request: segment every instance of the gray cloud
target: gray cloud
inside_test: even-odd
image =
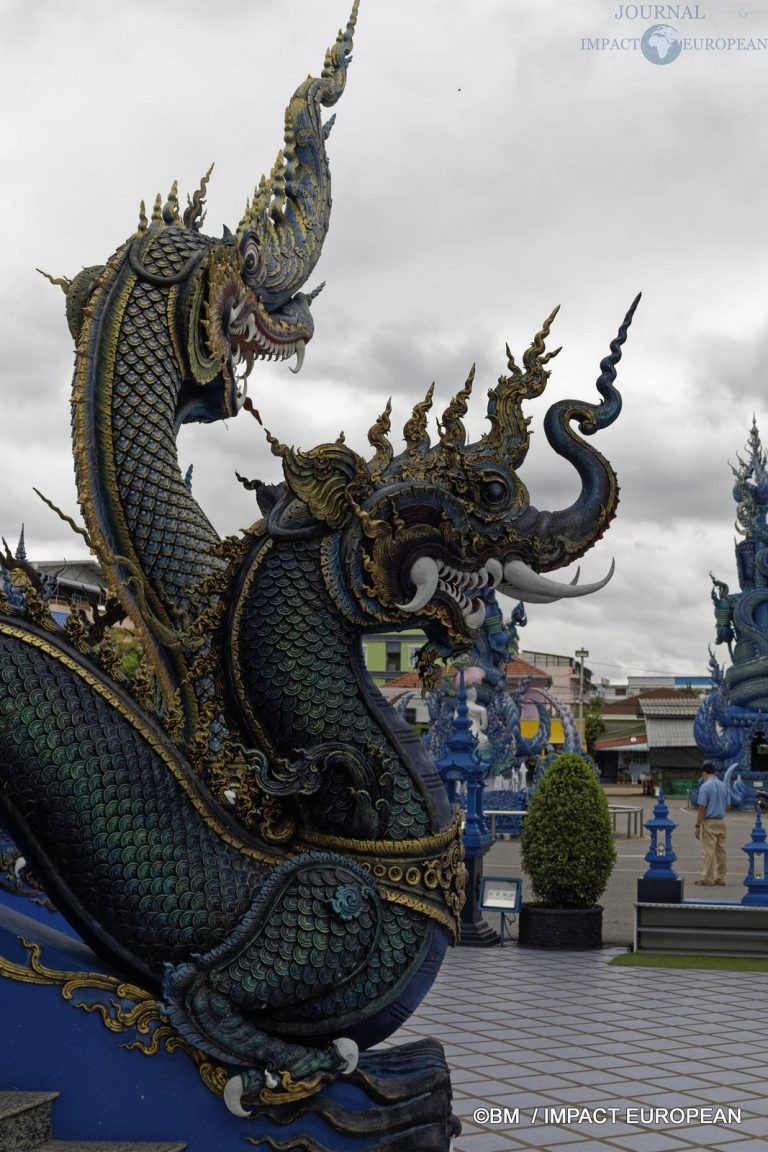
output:
[[[568,395],[592,400],[601,358],[635,292],[645,292],[619,371],[625,411],[594,443],[614,464],[623,490],[618,520],[582,566],[593,579],[617,558],[615,581],[593,599],[531,610],[525,646],[560,651],[589,647],[597,672],[618,677],[621,667],[692,672],[705,668],[711,629],[708,570],[732,571],[732,506],[728,462],[743,447],[754,410],[765,421],[762,380],[767,347],[764,191],[768,158],[755,133],[755,112],[766,99],[765,54],[688,52],[668,68],[653,67],[637,52],[584,52],[583,37],[641,34],[639,23],[614,20],[615,4],[449,0],[362,2],[353,67],[330,142],[335,212],[316,279],[329,282],[315,306],[316,335],[299,379],[270,364],[254,370],[251,391],[266,423],[281,439],[307,447],[346,431],[349,442],[363,452],[368,428],[391,394],[395,430],[435,379],[438,412],[477,361],[477,392],[469,419],[471,436],[482,430],[483,396],[505,366],[505,341],[519,355],[554,304],[564,305],[549,344],[564,344],[545,397],[531,404],[533,441],[523,474],[538,507],[562,507],[576,495],[576,476],[546,445],[541,422],[548,403]],[[93,0],[6,3],[0,79],[0,160],[4,174],[0,291],[0,530],[13,539],[23,518],[37,556],[81,553],[82,545],[30,493],[35,483],[70,512],[77,506],[69,450],[68,389],[73,357],[60,294],[33,272],[36,265],[60,276],[104,260],[135,228],[140,204],[179,179],[182,199],[215,159],[206,227],[213,235],[237,223],[249,193],[281,144],[283,106],[298,81],[315,70],[347,13],[346,0],[285,0],[278,6],[236,0],[215,12],[205,0],[128,0],[116,7]],[[275,480],[280,472],[257,425],[243,416],[225,426],[183,430],[181,463],[195,462],[195,492],[223,533],[255,518],[254,499],[234,482],[234,470]],[[744,34],[721,5],[705,5],[707,34]],[[749,33],[768,36],[768,20],[755,14]]]

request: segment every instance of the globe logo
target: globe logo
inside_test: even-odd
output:
[[[682,50],[682,40],[678,32],[671,25],[661,24],[655,24],[647,29],[642,37],[640,46],[643,54],[648,61],[657,65],[666,65],[675,61],[679,56]]]

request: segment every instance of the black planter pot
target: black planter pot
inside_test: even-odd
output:
[[[602,906],[598,905],[587,909],[571,909],[549,908],[523,903],[520,911],[518,946],[530,948],[570,950],[581,950],[600,949],[602,945]]]

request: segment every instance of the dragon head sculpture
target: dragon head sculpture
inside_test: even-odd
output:
[[[464,420],[474,378],[474,368],[438,423],[438,441],[432,445],[426,428],[433,390],[415,407],[403,430],[406,449],[396,456],[389,438],[391,404],[372,426],[367,437],[376,454],[366,461],[340,439],[305,452],[282,444],[268,433],[273,452],[282,458],[285,485],[269,490],[260,485],[259,497],[272,537],[285,537],[321,523],[328,532],[323,543],[325,571],[334,575],[328,586],[344,614],[362,628],[420,626],[441,650],[454,651],[471,645],[483,623],[487,605],[482,590],[492,588],[519,600],[538,603],[587,594],[603,586],[613,573],[593,585],[559,584],[540,575],[577,559],[600,538],[614,516],[619,497],[616,477],[608,462],[571,428],[572,421],[588,436],[613,422],[621,410],[621,397],[614,385],[617,364],[639,297],[631,307],[602,365],[597,387],[603,399],[599,404],[565,400],[554,404],[544,418],[549,443],[578,470],[582,487],[576,502],[562,511],[537,511],[517,472],[528,450],[530,435],[521,404],[542,392],[550,373],[546,366],[557,352],[547,352],[544,344],[557,310],[548,317],[518,366],[507,348],[509,371],[488,394],[487,415],[491,428],[476,442],[468,444]]]
[[[300,291],[317,264],[330,221],[331,183],[325,144],[336,116],[323,123],[322,110],[335,104],[344,91],[358,9],[356,0],[347,24],[327,52],[320,77],[309,76],[295,91],[285,111],[284,143],[268,176],[260,179],[235,232],[225,227],[223,238],[215,239],[201,234],[210,168],[182,214],[175,182],[165,202],[158,194],[149,219],[142,201],[137,231],[105,265],[87,267],[73,279],[53,279],[67,294],[67,320],[81,359],[92,371],[97,357],[104,306],[123,324],[124,308],[135,284],[174,294],[169,316],[175,316],[174,372],[181,376],[176,423],[217,420],[236,414],[245,400],[248,376],[256,360],[296,358],[296,373],[302,366],[306,345],[314,333],[310,306],[323,284],[310,292]],[[152,349],[141,344],[142,369],[148,363]],[[161,343],[156,358],[168,361],[167,349]]]

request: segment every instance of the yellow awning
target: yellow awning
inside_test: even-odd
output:
[[[563,745],[565,738],[561,720],[552,717],[551,724],[551,731],[550,742],[555,745]],[[521,734],[524,739],[531,739],[537,734],[539,727],[538,720],[523,720],[521,723]]]

